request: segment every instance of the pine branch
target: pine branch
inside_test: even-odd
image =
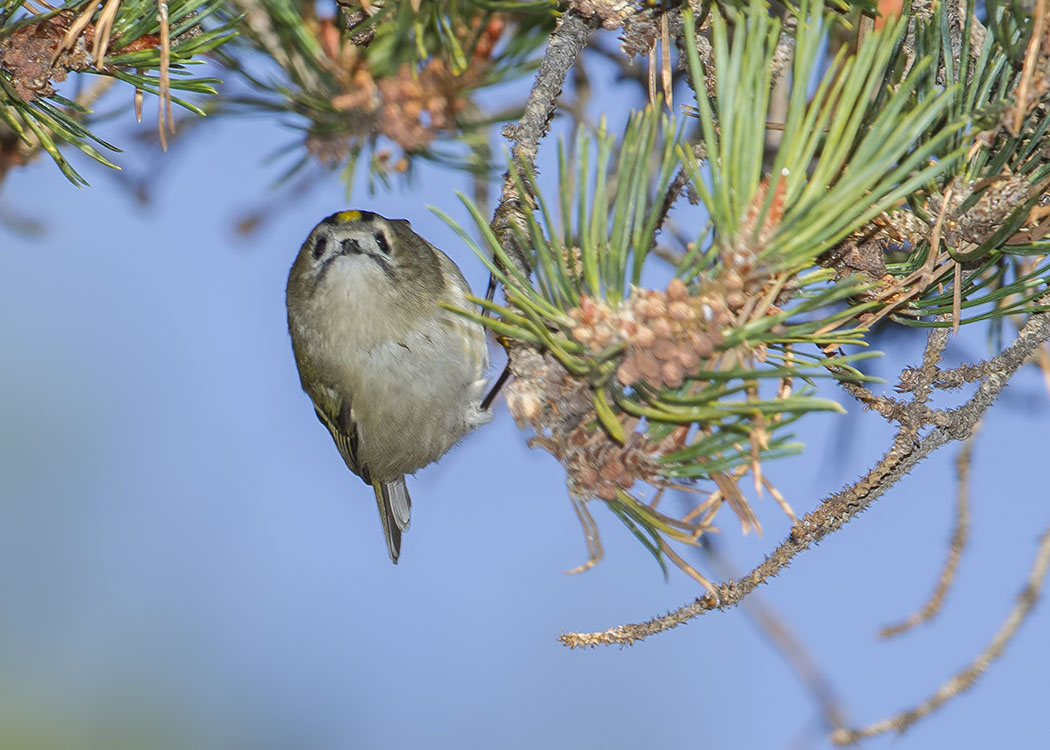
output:
[[[801,518],[787,538],[747,575],[717,585],[717,595],[708,594],[668,614],[643,623],[617,626],[597,633],[565,633],[559,639],[570,648],[613,644],[628,645],[682,624],[713,609],[723,609],[736,605],[759,586],[782,572],[795,557],[837,531],[869,507],[931,453],[948,443],[968,438],[1014,374],[1035,350],[1050,339],[1050,312],[1034,314],[1019,332],[1017,338],[1006,350],[974,367],[981,371],[981,386],[963,406],[944,411],[951,421],[945,426],[934,426],[924,437],[918,437],[926,401],[939,374],[936,366],[947,337],[946,329],[931,330],[923,367],[917,373],[914,384],[915,398],[908,413],[902,416],[899,430],[889,450],[867,474],[846,488],[825,498],[816,510]],[[1049,294],[1040,304],[1050,304]]]
[[[570,10],[562,18],[552,34],[521,116],[516,126],[505,126],[502,134],[511,142],[511,160],[527,170],[534,170],[539,141],[547,132],[567,75],[584,48],[590,35],[600,25],[596,17],[586,17]],[[518,194],[510,171],[507,172],[491,225],[502,247],[506,248],[517,271],[527,276],[530,271],[530,265],[522,250],[516,243],[512,227],[521,220]]]
[[[29,0],[9,0],[4,6],[0,29],[0,119],[21,141],[26,152],[45,150],[73,184],[87,184],[60,152],[61,146],[72,146],[102,165],[117,168],[96,146],[115,153],[117,147],[100,139],[90,129],[93,114],[84,102],[71,101],[57,93],[54,83],[64,81],[68,73],[89,74],[129,83],[136,91],[157,94],[160,106],[158,121],[163,144],[164,129],[171,126],[171,103],[203,116],[204,112],[195,104],[172,94],[172,90],[214,96],[216,79],[190,76],[186,67],[233,38],[232,22],[211,25],[211,18],[219,8],[219,0],[109,0],[100,8],[94,0],[74,0],[43,13]]]

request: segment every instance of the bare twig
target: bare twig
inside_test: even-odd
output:
[[[1050,527],[1042,535],[1036,556],[1025,586],[1018,595],[1017,601],[999,630],[983,651],[969,665],[946,682],[924,701],[915,707],[878,722],[856,729],[838,729],[832,735],[832,741],[838,745],[850,745],[866,738],[892,731],[902,732],[919,720],[935,711],[948,701],[971,688],[984,673],[992,661],[1001,655],[1006,645],[1013,637],[1036,603],[1050,564]]]
[[[890,448],[870,471],[849,487],[830,495],[794,526],[789,537],[746,576],[719,584],[717,598],[708,594],[672,612],[642,623],[622,625],[597,633],[567,633],[560,636],[561,643],[572,648],[612,644],[626,645],[680,625],[713,609],[723,609],[736,605],[760,585],[789,566],[794,557],[838,530],[870,506],[929,454],[952,441],[968,438],[981,418],[1032,351],[1050,338],[1050,311],[1033,315],[1010,347],[988,361],[985,377],[973,396],[963,405],[945,412],[951,420],[946,425],[933,427],[922,439],[918,437],[921,413],[903,415],[902,424]],[[930,334],[930,340],[924,360],[924,378],[913,386],[917,404],[924,406],[947,331],[935,329]],[[1049,295],[1041,299],[1039,305],[1050,302]]]
[[[890,638],[907,631],[919,624],[931,620],[940,610],[948,590],[954,580],[961,557],[967,543],[970,522],[969,499],[969,478],[972,462],[972,451],[976,428],[975,433],[965,441],[957,457],[956,464],[958,487],[956,499],[956,519],[949,546],[948,555],[933,593],[923,607],[901,622],[880,630],[879,637]]]
[[[592,17],[585,17],[571,10],[563,15],[559,24],[552,34],[518,124],[503,127],[503,135],[511,141],[511,155],[514,160],[530,169],[534,169],[539,140],[546,134],[555,111],[557,101],[567,75],[585,46],[590,33],[599,26],[600,20]],[[531,269],[528,259],[515,240],[512,228],[516,222],[520,197],[517,192],[509,171],[505,178],[499,202],[491,226],[519,272],[527,275]]]

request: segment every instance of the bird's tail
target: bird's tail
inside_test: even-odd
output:
[[[400,553],[402,532],[406,531],[410,524],[411,502],[403,476],[392,482],[374,482],[373,485],[385,537],[392,562],[397,564]]]

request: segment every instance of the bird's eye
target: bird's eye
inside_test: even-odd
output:
[[[327,243],[327,239],[325,236],[321,236],[316,239],[312,252],[313,257],[315,260],[319,259],[324,255]]]
[[[390,253],[390,245],[386,235],[382,232],[375,232],[374,238],[379,248],[384,254],[389,255]]]

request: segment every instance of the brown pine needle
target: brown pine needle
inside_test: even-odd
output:
[[[159,74],[158,131],[162,149],[167,151],[167,142],[165,126],[173,135],[175,131],[172,110],[169,69],[170,61],[170,31],[168,19],[168,8],[165,0],[158,0],[158,18],[160,25],[161,48]]]
[[[56,48],[51,60],[52,67],[60,56],[68,50],[72,49],[80,35],[88,25],[98,6],[94,3],[90,3],[70,27]]]
[[[760,536],[763,528],[753,510],[741,491],[737,483],[742,473],[741,469],[746,472],[746,467],[742,466],[735,472],[735,477],[730,477],[726,472],[715,472],[710,476],[718,487],[726,501],[737,516],[741,524],[742,534],[746,534],[753,530]]]
[[[781,509],[791,520],[793,524],[797,522],[797,516],[786,499],[772,483],[767,477],[763,476],[762,479],[763,484],[769,491],[772,496],[776,501]]]
[[[661,66],[661,74],[663,90],[668,110],[673,113],[673,81],[671,68],[670,51],[671,41],[669,31],[669,26],[668,15],[665,13],[661,15],[661,49],[662,53]]]
[[[1010,125],[1010,134],[1016,137],[1021,131],[1023,121],[1032,103],[1031,87],[1044,39],[1045,32],[1047,0],[1037,0],[1031,34],[1026,50],[1025,59],[1020,81],[1015,89],[1016,93],[1015,98],[1016,103]]]
[[[709,494],[707,499],[697,505],[682,517],[683,522],[689,523],[713,508],[716,510],[721,504],[723,497],[720,490],[716,490]],[[699,525],[703,525],[715,514],[711,513],[701,521]]]
[[[28,0],[24,0],[22,7],[24,9],[33,15],[40,15],[45,12],[57,10],[55,8],[42,0],[37,0],[38,4],[44,7],[46,10],[39,10]]]
[[[137,122],[141,123],[142,115],[143,92],[141,88],[136,88],[134,92],[133,103],[136,120]]]
[[[96,69],[100,71],[103,69],[105,56],[108,50],[113,25],[115,21],[120,4],[120,0],[107,0],[99,17],[95,28],[94,41],[91,55],[95,61]]]
[[[717,606],[720,601],[720,596],[715,585],[677,554],[663,539],[659,540],[661,551],[669,557],[675,565],[705,588],[710,595],[714,598]]]
[[[574,497],[570,499],[584,532],[585,541],[588,551],[588,560],[575,568],[565,571],[565,575],[574,575],[588,570],[596,565],[603,558],[603,551],[596,523],[586,507],[585,502]]]

